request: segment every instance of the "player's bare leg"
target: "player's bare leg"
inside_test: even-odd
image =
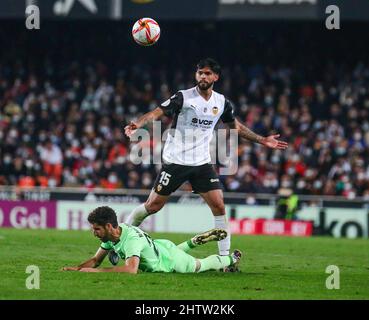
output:
[[[137,207],[132,211],[128,217],[125,222],[130,225],[137,226],[139,226],[146,217],[159,211],[165,204],[166,203],[169,196],[165,196],[157,194],[154,190],[152,190],[146,202]]]
[[[200,193],[200,194],[210,208],[214,216],[214,224],[215,228],[222,229],[226,230],[228,234],[226,238],[218,242],[219,255],[229,255],[230,249],[230,229],[228,225],[228,221],[225,212],[225,208],[223,198],[223,193],[221,189],[215,189],[217,190],[212,190],[205,193]]]
[[[226,231],[222,229],[214,229],[207,231],[197,235],[190,239],[176,246],[180,249],[186,252],[187,252],[191,249],[203,244],[213,241],[219,241],[225,239],[227,235]]]

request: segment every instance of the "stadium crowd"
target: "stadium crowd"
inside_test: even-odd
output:
[[[194,86],[194,65],[175,68],[176,64],[161,63],[152,67],[139,59],[136,63],[123,63],[118,67],[107,59],[92,57],[84,60],[72,59],[73,51],[65,53],[60,53],[63,58],[52,56],[52,49],[35,63],[23,58],[15,59],[10,63],[4,57],[0,63],[0,185],[36,186],[101,187],[108,189],[125,188],[151,189],[160,165],[134,165],[128,157],[135,144],[129,143],[122,130],[125,124],[157,106],[178,90]],[[286,60],[268,62],[267,55],[264,62],[240,63],[236,61],[228,64],[224,56],[219,60],[223,66],[221,81],[215,86],[215,90],[223,93],[233,101],[236,107],[235,113],[250,129],[262,135],[281,133],[280,139],[289,142],[290,146],[286,151],[271,150],[252,143],[240,142],[238,150],[239,168],[234,176],[220,176],[226,191],[254,193],[276,193],[279,188],[293,188],[297,194],[338,195],[353,198],[360,196],[369,198],[369,64],[357,60],[354,64],[343,61],[330,62],[312,58],[308,60],[311,65],[305,65],[303,57],[299,63]],[[158,153],[158,141],[151,140],[151,147]],[[273,48],[282,49],[283,45],[277,39]],[[183,53],[177,61],[185,59],[187,53]],[[165,117],[164,124],[169,125],[171,120]]]

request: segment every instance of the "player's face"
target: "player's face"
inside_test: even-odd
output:
[[[213,86],[214,82],[216,82],[219,78],[219,76],[215,73],[208,67],[203,67],[205,68],[199,69],[197,70],[196,75],[196,79],[197,85],[200,90],[207,90]]]
[[[109,241],[109,231],[106,227],[99,225],[95,223],[91,225],[91,228],[95,237],[99,238],[102,242],[106,242]]]

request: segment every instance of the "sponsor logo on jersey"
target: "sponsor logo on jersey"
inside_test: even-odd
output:
[[[200,119],[194,118],[192,119],[192,123],[197,124],[207,125],[211,125],[213,122],[214,121],[204,119]]]
[[[212,109],[213,114],[216,115],[218,112],[218,107],[216,106],[215,105]]]
[[[217,179],[210,179],[211,184],[212,183],[215,182],[219,182],[219,178],[215,178]]]

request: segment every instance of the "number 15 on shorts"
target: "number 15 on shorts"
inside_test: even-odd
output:
[[[160,183],[165,186],[167,186],[168,185],[170,181],[169,180],[171,176],[172,175],[164,171],[162,171],[161,174],[159,182]]]

